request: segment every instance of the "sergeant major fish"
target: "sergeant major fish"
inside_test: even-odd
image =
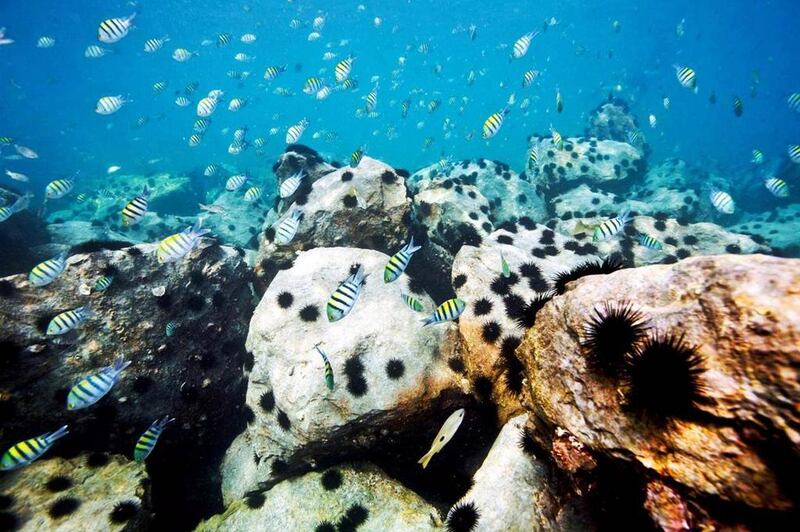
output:
[[[357,271],[349,276],[337,287],[328,300],[326,310],[328,319],[331,323],[340,320],[349,314],[357,301],[366,278],[364,271],[363,265],[359,265]]]
[[[326,385],[329,390],[333,392],[334,386],[334,376],[333,372],[332,367],[327,356],[319,347],[319,343],[314,346],[315,348],[322,358],[324,367],[324,376]]]
[[[202,219],[200,219],[191,227],[186,228],[184,231],[169,236],[161,241],[156,251],[157,258],[160,263],[174,262],[180,260],[194,248],[201,237],[210,231],[206,229],[201,229]]]
[[[141,194],[135,197],[129,202],[125,206],[122,211],[122,222],[124,226],[133,226],[140,222],[146,213],[148,208],[149,198],[149,189],[145,184]]]
[[[98,27],[98,40],[107,44],[112,44],[118,42],[126,36],[133,27],[133,21],[136,16],[136,12],[127,17],[110,18],[101,22]]]
[[[105,367],[85,377],[76,383],[71,389],[67,398],[67,409],[71,411],[86,408],[94,404],[104,397],[118,381],[122,372],[130,365],[131,361],[125,361],[124,357],[118,357],[112,366]]]
[[[42,456],[59,439],[68,433],[68,426],[65,425],[55,431],[43,434],[39,436],[22,441],[12,446],[5,452],[0,460],[0,470],[8,471],[20,468],[28,465]]]
[[[134,460],[137,462],[143,462],[153,451],[157,442],[167,425],[176,420],[168,415],[160,419],[155,420],[149,427],[140,437],[137,442],[134,449]]]
[[[384,283],[391,283],[400,277],[407,267],[411,259],[413,254],[421,248],[420,246],[415,246],[414,243],[413,237],[411,237],[408,243],[390,258],[384,269]]]
[[[619,233],[630,220],[630,211],[626,210],[618,216],[605,220],[593,229],[593,241],[595,242],[608,239]]]
[[[57,315],[49,322],[46,333],[49,336],[62,335],[68,333],[89,318],[93,314],[89,306],[84,306],[63,312]]]
[[[293,240],[299,226],[302,215],[301,211],[297,210],[293,210],[290,215],[280,222],[277,226],[274,240],[277,245],[287,245]]]
[[[462,314],[466,307],[466,303],[462,300],[458,298],[454,298],[444,302],[436,308],[432,315],[422,320],[424,326],[441,323],[447,321],[452,321],[458,318]]]
[[[53,258],[44,261],[36,265],[30,272],[28,276],[28,280],[31,285],[35,287],[43,287],[53,282],[66,268],[68,254],[66,251]]]

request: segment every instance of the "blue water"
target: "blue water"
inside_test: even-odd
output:
[[[446,154],[459,158],[487,157],[502,160],[520,170],[525,159],[526,137],[534,132],[547,132],[551,124],[566,136],[583,133],[586,115],[611,93],[628,101],[653,149],[652,161],[675,155],[700,164],[712,158],[733,171],[747,165],[754,147],[762,149],[769,159],[784,155],[788,143],[798,143],[800,116],[787,108],[786,96],[800,87],[796,56],[800,41],[796,29],[800,5],[789,1],[761,2],[676,1],[656,6],[626,2],[496,2],[452,1],[364,2],[365,10],[358,11],[359,2],[262,1],[224,2],[198,0],[137,2],[89,0],[70,4],[36,0],[2,3],[0,24],[16,42],[0,48],[2,121],[0,135],[11,136],[40,153],[39,160],[3,161],[5,167],[31,176],[31,188],[40,195],[46,181],[81,170],[82,175],[102,177],[108,165],[122,165],[124,173],[153,172],[185,173],[213,162],[227,162],[244,171],[268,168],[284,147],[285,128],[307,116],[312,125],[300,141],[335,159],[345,160],[356,146],[367,144],[369,154],[411,171]],[[335,93],[322,103],[301,92],[303,81],[314,74],[330,80],[335,62],[349,54],[356,56],[352,76],[361,83],[358,91]],[[196,101],[214,87],[225,90],[226,97],[200,147],[188,148]],[[103,19],[128,15],[138,9],[134,30],[119,43],[108,45],[96,42],[97,25]],[[513,109],[499,135],[486,142],[479,137],[485,117],[503,108],[513,91],[518,102],[530,98],[529,112]],[[248,126],[250,141],[260,135],[268,140],[262,157],[252,149],[236,157],[226,153],[232,134],[222,135],[221,129]],[[509,63],[510,46],[521,34],[538,29],[553,16],[559,22],[535,38],[527,57]],[[378,119],[355,118],[374,76],[379,76]],[[133,101],[109,117],[93,112],[99,96],[125,94]],[[699,93],[694,94],[677,83],[672,64],[688,65],[697,70]],[[193,80],[200,84],[189,108],[176,107],[174,93]],[[143,53],[143,40],[166,35],[172,39],[156,54]],[[326,23],[317,42],[307,42],[312,18],[327,13]],[[261,79],[266,65],[288,65],[287,73],[271,83]],[[233,41],[227,47],[201,46],[202,39],[215,40],[217,32],[230,32]],[[170,53],[179,46],[200,53],[186,64],[173,61]],[[99,59],[84,58],[85,47],[96,43],[115,52]],[[531,68],[541,71],[540,79],[528,90],[521,87],[522,72]],[[248,98],[251,104],[236,114],[226,110],[230,97]],[[336,131],[338,139],[331,143],[310,138],[318,130]],[[57,40],[54,48],[36,49],[36,40],[46,34]],[[744,101],[744,116],[734,117],[731,102],[735,94]],[[244,83],[226,77],[227,70],[252,71]],[[432,115],[417,104],[442,99],[442,107]],[[297,95],[288,99],[270,93],[276,86],[292,89]],[[413,106],[406,120],[400,117],[400,102],[409,97]],[[150,85],[162,79],[170,83],[162,94],[154,94]],[[555,89],[562,91],[564,113],[555,113]],[[232,58],[239,51],[255,57],[252,63],[239,63]],[[251,45],[240,43],[239,37],[250,31],[259,38]],[[472,42],[464,28],[475,23],[478,37]],[[448,117],[455,126],[445,139],[443,123]],[[140,130],[130,127],[141,116],[150,118]],[[473,86],[465,82],[470,69],[479,74]],[[657,128],[649,129],[646,118],[651,113],[657,117]],[[428,55],[416,51],[422,42],[430,43]],[[296,17],[304,26],[293,30],[288,23]],[[321,59],[326,50],[338,55],[333,61]],[[685,34],[678,36],[675,27],[684,19]],[[669,111],[661,105],[664,95],[672,99]],[[387,139],[388,127],[395,127],[397,138]],[[427,136],[434,140],[426,151],[422,145]],[[754,72],[760,79],[751,97]],[[711,91],[716,92],[717,104],[708,102]],[[273,126],[281,130],[274,137],[267,134]],[[611,26],[619,20],[619,33]]]

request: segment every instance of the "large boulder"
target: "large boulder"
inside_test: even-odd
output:
[[[674,265],[659,265],[619,271],[603,277],[585,277],[568,285],[565,295],[555,297],[538,312],[535,325],[516,351],[524,366],[534,409],[539,417],[596,456],[632,464],[634,471],[641,471],[638,482],[655,481],[648,489],[648,507],[652,510],[660,500],[687,510],[689,522],[711,521],[757,528],[796,509],[791,464],[797,463],[800,427],[797,405],[800,400],[800,386],[796,371],[800,358],[800,308],[797,297],[800,262],[759,255],[745,257],[724,255],[686,259]],[[635,353],[627,358],[604,358],[592,344],[581,344],[587,337],[587,322],[625,309],[627,304],[647,322],[647,340],[624,342],[616,348]],[[672,371],[659,371],[663,359],[676,361]],[[646,356],[660,347],[660,358]]]
[[[4,442],[69,423],[71,435],[58,446],[77,452],[85,450],[130,454],[139,435],[157,418],[168,414],[176,418],[149,461],[159,503],[182,506],[170,497],[205,499],[215,480],[208,473],[245,422],[243,402],[246,384],[243,368],[248,362],[244,346],[248,318],[252,309],[248,269],[240,253],[204,238],[193,252],[177,263],[159,265],[153,255],[154,246],[146,245],[71,256],[65,272],[47,287],[35,288],[28,283],[24,274],[2,279],[0,344],[2,349],[0,380],[0,437]],[[67,392],[78,379],[112,363],[120,355],[132,362],[109,394],[92,407],[68,412],[66,405]],[[44,333],[54,314],[89,304],[95,315],[64,336],[49,336]],[[105,292],[88,291],[102,275],[113,275],[114,281]],[[176,513],[188,519],[211,508],[196,505]]]
[[[612,99],[607,102],[602,103],[591,112],[588,117],[585,135],[590,137],[627,142],[631,132],[639,130],[639,126],[635,116],[631,113],[627,103],[620,99]]]
[[[747,234],[757,243],[769,246],[782,256],[800,258],[800,205],[794,204],[780,208],[776,208],[769,212],[747,215],[738,223],[730,227],[731,231]]]
[[[277,186],[289,177],[299,172],[304,172],[309,183],[312,183],[321,177],[335,169],[335,167],[328,163],[314,150],[304,145],[298,144],[294,144],[288,146],[275,163],[272,169],[277,179]]]
[[[707,193],[703,193],[698,187],[699,182],[710,187],[707,177],[700,175],[700,169],[688,165],[685,161],[677,159],[667,159],[649,168],[647,172],[639,182],[634,183],[626,196],[630,196],[650,206],[652,210],[648,211],[637,209],[640,213],[661,212],[683,220],[696,219],[710,219],[710,215],[713,208],[708,200]]]
[[[92,455],[82,455],[71,459],[57,458],[41,459],[26,467],[3,475],[0,479],[0,498],[3,502],[1,524],[3,530],[37,531],[41,530],[76,531],[130,531],[147,529],[151,519],[149,480],[144,466],[116,454],[102,459]]]
[[[0,263],[0,277],[26,271],[45,258],[41,253],[37,252],[36,247],[46,244],[49,240],[45,225],[42,219],[35,214],[36,202],[34,198],[28,209],[19,212],[0,223],[0,247],[3,251]],[[19,197],[20,193],[0,186],[0,206],[12,205]]]

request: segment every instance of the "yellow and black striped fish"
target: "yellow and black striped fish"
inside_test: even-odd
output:
[[[0,206],[0,222],[3,222],[7,220],[12,216],[18,212],[22,211],[28,206],[31,196],[32,195],[25,195],[18,198],[12,205],[8,206]]]
[[[752,158],[751,162],[755,164],[759,165],[763,164],[764,160],[764,154],[761,150],[756,148],[752,150]]]
[[[324,368],[324,377],[327,388],[332,392],[334,388],[334,376],[333,372],[332,367],[327,356],[319,347],[320,344],[316,344],[314,347],[321,356],[323,360]]]
[[[154,82],[152,86],[152,90],[156,93],[160,93],[161,92],[167,87],[168,83],[165,81],[156,81],[158,82]]]
[[[122,210],[122,222],[124,226],[133,226],[140,222],[146,213],[148,208],[149,191],[146,185],[145,185],[141,194],[132,199]]]
[[[137,13],[135,13],[127,17],[112,18],[102,21],[98,27],[98,40],[107,44],[112,44],[117,42],[125,37],[133,26],[133,21]]]
[[[231,41],[231,35],[232,34],[223,32],[218,34],[217,37],[216,43],[217,47],[227,46]]]
[[[326,310],[328,319],[331,323],[342,319],[351,311],[359,297],[361,289],[364,283],[365,277],[363,265],[359,265],[357,271],[349,276],[345,281],[341,283],[333,293],[328,301]]]
[[[303,92],[310,95],[315,94],[322,88],[324,84],[322,80],[316,77],[309,77],[305,82],[303,88]]]
[[[697,87],[696,72],[692,68],[684,66],[674,65],[676,76],[679,82],[683,87],[691,89],[697,92]]]
[[[538,161],[538,151],[535,147],[531,147],[529,151],[528,158],[528,168],[536,168]]]
[[[417,312],[423,312],[424,308],[421,302],[417,299],[410,295],[406,294],[400,294],[403,300],[407,307]]]
[[[466,303],[462,300],[458,298],[454,298],[444,302],[436,309],[432,315],[422,320],[424,326],[441,323],[447,321],[452,321],[458,318],[462,314],[466,307]]]
[[[58,199],[63,197],[73,190],[75,183],[75,178],[63,178],[52,181],[46,186],[45,195],[47,199]]]
[[[523,75],[522,85],[524,89],[525,88],[530,87],[535,80],[539,73],[538,71],[534,70],[527,70]]]
[[[724,214],[732,214],[735,210],[735,204],[733,198],[726,192],[718,190],[712,190],[709,195],[712,205],[720,212]]]
[[[42,262],[36,265],[29,274],[28,278],[29,282],[32,286],[39,287],[45,286],[53,282],[64,270],[66,266],[68,253],[64,252],[55,257]]]
[[[137,462],[143,462],[152,452],[157,442],[163,431],[169,423],[173,422],[175,419],[167,415],[163,418],[155,420],[145,432],[141,436],[135,445],[134,454],[134,460]]]
[[[800,145],[789,145],[787,151],[790,158],[792,162],[800,164]]]
[[[515,59],[519,59],[525,56],[527,53],[532,40],[537,36],[539,32],[537,31],[525,34],[515,41],[512,51],[512,57]]]
[[[309,124],[308,120],[304,117],[301,121],[296,124],[289,127],[286,134],[285,140],[287,144],[292,144],[297,142],[305,131]]]
[[[564,146],[563,138],[560,133],[551,126],[551,134],[552,140],[554,145],[557,149],[562,150]]]
[[[341,83],[348,79],[350,75],[352,69],[352,65],[355,58],[353,57],[348,57],[336,63],[335,70],[335,78],[337,82]]]
[[[131,361],[125,361],[123,357],[118,357],[115,361],[113,365],[102,368],[96,372],[85,377],[72,387],[68,395],[67,402],[67,409],[71,411],[85,408],[94,404],[104,397],[118,381],[122,372],[130,365]]]
[[[269,81],[274,80],[275,78],[286,70],[286,66],[268,66],[265,71],[263,78]]]
[[[377,95],[378,85],[376,84],[372,90],[365,98],[365,104],[366,112],[368,113],[373,112],[377,105]]]
[[[429,113],[433,113],[434,112],[440,107],[441,103],[441,101],[437,99],[435,99],[430,101],[427,107]]]
[[[5,452],[0,460],[0,470],[8,471],[20,468],[28,465],[40,457],[59,439],[68,433],[67,427],[69,426],[65,425],[55,431],[46,433],[36,437],[25,440],[14,445]]]
[[[414,252],[418,251],[422,247],[413,245],[415,244],[412,236],[408,243],[390,258],[384,269],[384,283],[391,283],[400,277],[407,267],[411,259]]]
[[[259,186],[254,186],[249,188],[245,191],[244,198],[245,202],[254,202],[258,200],[262,195],[262,190]]]
[[[788,95],[787,101],[789,108],[793,111],[800,113],[800,92],[796,92]]]
[[[351,155],[350,166],[354,168],[358,166],[364,155],[366,147],[362,145],[354,151]]]
[[[57,315],[49,322],[46,333],[48,336],[62,335],[74,329],[93,314],[89,306],[83,306],[63,312]]]
[[[743,103],[741,99],[737,96],[733,98],[733,107],[734,113],[736,117],[741,117],[743,113]]]
[[[595,242],[607,239],[619,233],[630,220],[630,211],[626,210],[623,213],[616,217],[608,219],[596,226],[593,233],[593,241]]]
[[[102,292],[109,288],[113,281],[113,276],[101,276],[96,282],[94,286],[94,291]]]
[[[650,249],[657,250],[661,250],[663,247],[662,243],[656,239],[646,234],[640,234],[637,238],[638,242],[643,246]]]
[[[187,228],[183,231],[167,237],[160,242],[156,252],[159,263],[173,262],[181,259],[193,249],[201,237],[210,231],[206,229],[201,229],[202,219],[200,219],[192,226]]]
[[[505,117],[509,112],[509,108],[504,108],[502,111],[494,113],[486,119],[483,125],[482,138],[487,139],[494,137],[502,127]]]
[[[776,197],[781,198],[785,198],[789,196],[789,191],[788,186],[785,181],[779,178],[771,177],[772,178],[767,178],[764,182],[766,188]]]

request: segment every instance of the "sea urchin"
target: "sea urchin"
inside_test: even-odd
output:
[[[646,321],[642,313],[634,309],[630,303],[624,302],[615,303],[605,302],[601,308],[595,308],[584,326],[584,332],[581,344],[586,358],[590,366],[608,374],[618,371],[625,361],[626,355],[632,352],[638,343],[646,336],[647,326]]]
[[[453,506],[448,513],[446,523],[448,532],[470,532],[476,528],[480,515],[474,503],[470,501],[458,503]]]

